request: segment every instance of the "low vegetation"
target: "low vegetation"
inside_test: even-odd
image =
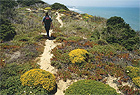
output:
[[[50,5],[44,3],[40,0],[26,0],[26,2],[22,2],[22,0],[17,0],[17,2],[12,0],[6,0],[1,3],[0,9],[2,9],[1,18],[1,22],[0,32],[1,36],[0,51],[0,70],[1,68],[0,76],[1,74],[0,89],[1,89],[0,94],[41,94],[46,95],[55,93],[57,88],[56,81],[63,79],[65,82],[67,79],[76,80],[81,80],[71,85],[65,92],[66,95],[71,94],[93,94],[93,92],[100,94],[117,94],[115,90],[107,85],[106,86],[107,81],[106,77],[110,76],[117,78],[114,82],[116,83],[119,89],[123,94],[128,95],[137,95],[140,93],[139,86],[140,88],[139,67],[140,61],[139,54],[140,56],[139,43],[139,37],[138,33],[133,30],[121,17],[112,17],[108,20],[101,17],[98,17],[87,14],[81,14],[74,12],[68,10],[64,5],[57,3]],[[55,38],[55,42],[58,42],[62,44],[54,48],[51,52],[54,55],[51,59],[51,65],[58,69],[55,76],[50,73],[40,69],[37,58],[41,55],[44,49],[44,43],[47,37],[40,35],[41,31],[45,33],[45,29],[41,24],[42,17],[44,16],[44,11],[38,11],[38,7],[44,9],[46,8],[50,10],[50,14],[53,20],[53,26],[54,24],[53,32],[51,36]],[[56,10],[60,10],[57,12],[64,14],[61,19],[65,25],[61,28],[59,27],[60,25],[56,19]],[[129,85],[123,86],[123,83],[130,83],[128,82],[135,83],[130,87]],[[26,8],[27,7],[31,9],[30,13]],[[5,1],[9,2],[9,9],[6,2]]]
[[[135,83],[139,88],[140,86],[140,76],[139,78],[140,74],[140,68],[131,66],[127,66],[126,69],[126,73],[127,71],[128,77],[129,75],[131,79],[132,78],[133,83]]]
[[[118,95],[116,92],[116,90],[112,88],[108,85],[104,84],[103,83],[92,80],[81,80],[77,82],[76,82],[71,85],[70,85],[68,89],[66,89],[65,94],[66,95],[73,95],[71,94],[76,95],[90,95],[95,94],[96,95],[96,94],[100,95],[104,94],[105,95]]]

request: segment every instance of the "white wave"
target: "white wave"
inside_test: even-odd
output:
[[[68,7],[69,10],[81,13],[84,13],[78,9],[74,7]]]

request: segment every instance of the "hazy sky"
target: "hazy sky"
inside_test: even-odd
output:
[[[139,4],[140,6],[140,1],[138,0],[41,0],[46,2],[48,2],[46,3],[52,4],[56,2],[66,5],[73,6],[93,6],[108,7],[140,7]]]

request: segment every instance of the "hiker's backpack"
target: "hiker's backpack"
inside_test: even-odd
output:
[[[52,21],[50,17],[49,16],[45,16],[45,19],[44,17],[43,21],[45,24],[46,25],[50,25],[51,20]]]

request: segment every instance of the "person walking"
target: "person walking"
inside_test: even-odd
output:
[[[49,17],[48,12],[47,12],[45,17],[44,15],[42,22],[42,26],[43,24],[47,33],[47,38],[49,38],[49,31],[51,26],[54,26],[52,24],[52,20],[50,16]]]

